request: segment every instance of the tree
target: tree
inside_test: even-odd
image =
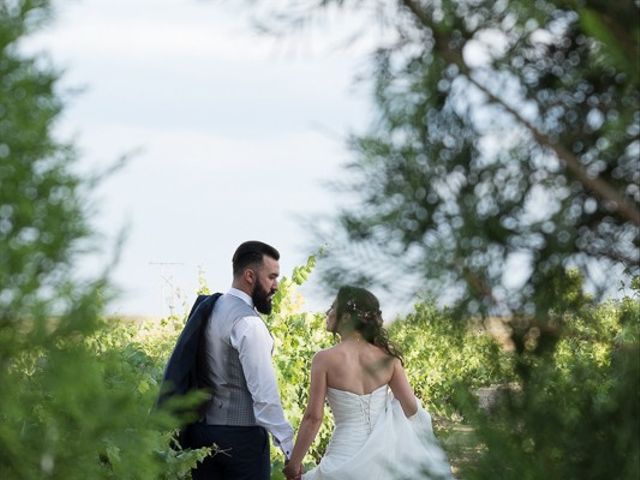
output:
[[[334,245],[334,260],[325,261],[324,277],[333,287],[337,279],[391,285],[409,271],[431,295],[454,297],[475,313],[478,309],[544,315],[552,308],[550,279],[562,276],[569,265],[580,268],[600,293],[612,284],[610,273],[626,268],[636,273],[638,263],[640,116],[637,3],[563,0],[515,1],[450,0],[428,1],[400,0],[387,10],[386,20],[397,32],[391,44],[380,45],[374,56],[375,101],[380,115],[368,134],[350,138],[356,159],[349,165],[340,188],[357,194],[358,201],[338,214],[336,225],[324,238]],[[322,5],[364,5],[381,2],[335,2]],[[517,275],[504,275],[507,270],[517,270]],[[594,271],[609,273],[598,278]],[[335,238],[347,239],[336,246]]]
[[[0,168],[0,247],[3,257],[0,273],[0,321],[4,343],[0,355],[3,365],[30,342],[16,326],[18,322],[29,321],[29,328],[44,335],[53,309],[61,313],[72,307],[61,300],[76,295],[80,298],[91,293],[94,288],[86,289],[69,282],[70,258],[79,250],[89,231],[83,207],[85,200],[81,181],[69,168],[75,157],[72,145],[57,142],[52,135],[53,125],[62,108],[62,101],[53,93],[57,77],[53,69],[41,66],[44,59],[22,57],[19,52],[19,41],[41,25],[50,12],[47,1],[7,2],[0,3],[0,157],[2,162]]]
[[[121,351],[108,346],[116,342],[105,333],[103,308],[111,294],[107,274],[92,279],[78,279],[73,268],[94,240],[88,222],[88,203],[93,183],[74,172],[73,166],[76,156],[73,145],[56,140],[52,131],[65,102],[56,94],[58,75],[42,56],[28,57],[20,52],[20,41],[41,26],[52,14],[47,0],[0,0],[0,439],[0,477],[4,479],[175,478],[187,472],[202,451],[178,457],[168,449],[168,438],[177,421],[164,414],[148,414],[156,393],[143,390],[145,356],[130,344]]]
[[[462,313],[502,315],[510,320],[518,390],[505,393],[505,403],[490,417],[478,412],[470,396],[461,405],[484,447],[475,464],[465,472],[469,478],[635,478],[639,472],[640,447],[637,440],[639,395],[638,299],[626,299],[619,304],[619,318],[602,320],[595,305],[605,291],[618,287],[624,268],[629,276],[638,275],[640,236],[640,90],[638,2],[589,0],[400,0],[393,2],[322,0],[296,20],[319,8],[352,6],[364,12],[370,4],[396,32],[391,41],[380,44],[374,56],[373,81],[378,117],[368,134],[349,140],[355,157],[337,186],[358,200],[342,210],[321,238],[333,245],[333,255],[319,265],[330,288],[339,283],[371,283],[399,291],[407,287],[455,301]],[[586,277],[595,289],[596,297],[585,296],[582,279]]]

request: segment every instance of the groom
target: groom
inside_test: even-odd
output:
[[[192,426],[190,432],[190,447],[195,448],[216,445],[220,451],[209,457],[192,472],[192,479],[200,480],[268,480],[270,476],[269,432],[288,460],[291,454],[294,432],[284,416],[271,359],[273,340],[264,322],[257,313],[270,314],[272,309],[271,301],[278,287],[279,265],[279,251],[260,241],[248,241],[239,246],[233,256],[233,281],[231,289],[216,302],[204,333],[207,354],[205,358],[206,383],[212,392],[212,398],[202,421]]]

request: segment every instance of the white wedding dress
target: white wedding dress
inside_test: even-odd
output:
[[[398,400],[394,399],[386,384],[369,394],[362,395],[328,387],[327,398],[334,416],[335,428],[324,456],[318,466],[303,475],[303,480],[378,480],[453,479],[446,455],[440,447],[433,433],[430,415],[419,404],[417,413],[410,418],[406,417]]]

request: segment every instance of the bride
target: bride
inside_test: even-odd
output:
[[[288,480],[336,480],[453,479],[446,455],[439,446],[432,430],[430,415],[420,406],[407,379],[400,354],[389,341],[383,326],[377,298],[365,289],[346,286],[340,289],[334,302],[328,311],[326,323],[327,330],[340,336],[339,345],[316,353],[312,361],[309,399],[289,462],[285,465],[284,473]],[[322,423],[325,397],[334,415],[335,427],[324,456],[317,467],[302,475],[302,462]]]

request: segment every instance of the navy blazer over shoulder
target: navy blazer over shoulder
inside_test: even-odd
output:
[[[177,341],[166,368],[163,379],[157,405],[161,406],[170,398],[183,395],[200,387],[198,380],[201,374],[200,370],[205,368],[203,357],[205,345],[203,339],[206,325],[216,302],[222,294],[216,293],[212,295],[199,295],[196,300],[189,314],[186,324]]]

